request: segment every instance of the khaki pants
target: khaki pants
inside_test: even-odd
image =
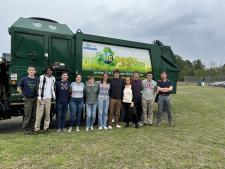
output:
[[[34,128],[35,119],[36,105],[36,98],[25,98],[24,105],[24,115],[23,122],[22,126],[24,130],[29,129],[27,130],[32,129]]]
[[[143,117],[143,122],[146,123],[152,124],[153,122],[153,111],[154,99],[150,100],[147,100],[142,97],[142,101]]]
[[[44,125],[44,130],[48,129],[49,128],[50,118],[51,103],[51,99],[49,97],[48,99],[40,100],[37,101],[36,119],[35,124],[35,128],[34,126],[35,131],[36,131],[40,130],[40,126],[41,122],[44,112],[45,112]]]
[[[114,114],[115,114],[114,118],[115,122],[115,125],[117,125],[119,121],[120,114],[121,108],[121,100],[119,99],[110,99],[109,112],[108,123],[111,127],[112,125],[112,119]]]

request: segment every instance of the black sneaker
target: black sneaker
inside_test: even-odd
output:
[[[33,130],[29,130],[31,131],[28,131],[27,135],[31,135],[35,132]]]
[[[135,128],[140,128],[139,124],[137,124],[139,123],[135,124]]]
[[[144,123],[143,126],[147,126],[147,123]]]
[[[129,127],[129,123],[127,123],[125,127],[129,128],[127,127]]]
[[[46,134],[50,133],[49,132],[48,128],[47,130],[46,128],[43,133]]]
[[[30,130],[24,130],[23,133],[24,131],[24,135],[32,135],[34,133]]]
[[[39,130],[35,131],[34,130],[33,134],[36,135],[41,133],[41,131]]]

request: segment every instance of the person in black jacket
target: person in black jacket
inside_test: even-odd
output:
[[[139,124],[141,124],[143,112],[142,111],[142,92],[141,94],[142,88],[142,83],[140,79],[140,75],[138,71],[134,71],[133,74],[132,85],[133,91],[133,95],[134,107],[135,107],[138,120]]]
[[[121,103],[123,92],[123,85],[124,87],[123,81],[120,77],[120,73],[117,69],[113,71],[114,78],[111,79],[110,83],[110,87],[109,94],[110,98],[109,115],[108,122],[109,124],[108,129],[112,129],[112,123],[113,115],[116,115],[114,116],[115,124],[116,128],[121,128],[121,126],[119,124],[119,120],[121,108]]]
[[[61,76],[61,80],[60,81],[56,81],[55,85],[56,91],[56,119],[57,131],[58,133],[61,132],[65,131],[66,116],[68,107],[69,100],[70,94],[70,83],[68,81],[68,73],[66,72],[62,72]]]

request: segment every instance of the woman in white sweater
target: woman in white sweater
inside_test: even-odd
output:
[[[135,111],[133,100],[133,89],[131,83],[131,79],[130,77],[126,77],[125,82],[125,84],[123,92],[123,100],[122,100],[125,112],[125,115],[126,127],[129,127],[130,116],[132,115],[133,123],[134,123],[136,128],[139,128],[138,122],[137,115]]]

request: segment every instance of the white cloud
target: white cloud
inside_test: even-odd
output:
[[[49,18],[68,25],[74,32],[80,27],[84,33],[94,34],[151,43],[154,39],[158,39],[168,45],[172,46],[174,53],[179,54],[187,59],[194,59],[201,58],[207,65],[211,60],[215,60],[217,64],[224,63],[225,53],[225,24],[224,20],[225,12],[225,1],[221,0],[191,0],[187,1],[171,0],[137,0],[95,0],[97,1],[79,0],[74,1],[70,0],[59,1],[61,0],[41,0],[37,1],[33,0],[23,0],[17,1],[9,0],[0,2],[0,33],[1,37],[0,42],[0,53],[10,51],[10,42],[8,32],[8,27],[12,25],[19,17],[28,17],[35,16]]]

